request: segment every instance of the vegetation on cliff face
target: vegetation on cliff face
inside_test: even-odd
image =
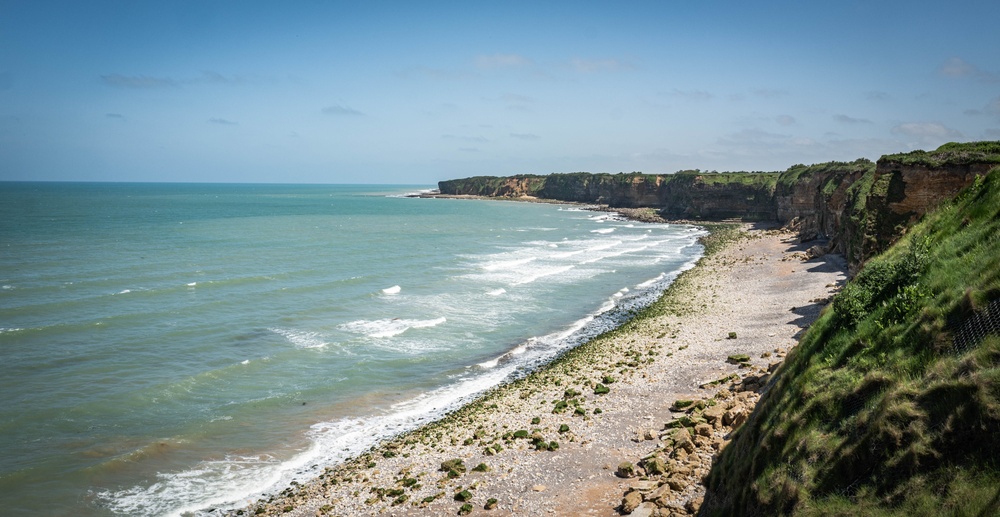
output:
[[[708,480],[709,494],[701,513],[708,515],[1000,515],[1000,230],[1000,166],[978,178],[954,200],[928,216],[885,253],[870,260],[834,300],[786,360],[752,416],[723,451]]]
[[[823,182],[820,191],[826,194],[831,193],[844,178],[854,174],[862,174],[875,171],[875,163],[865,158],[861,158],[852,162],[844,162],[834,161],[811,165],[796,164],[780,174],[776,183],[779,191],[790,192],[797,186],[813,178],[822,178]]]
[[[934,151],[930,152],[919,150],[906,153],[901,153],[886,155],[882,157],[881,161],[897,163],[903,165],[921,165],[929,167],[942,167],[952,165],[963,165],[973,163],[1000,163],[1000,141],[979,141],[981,142],[958,143],[953,142],[944,144]]]

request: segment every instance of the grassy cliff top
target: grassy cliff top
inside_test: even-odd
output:
[[[903,165],[922,165],[932,167],[938,167],[948,165],[962,165],[972,163],[1000,163],[1000,141],[978,141],[980,142],[957,143],[953,142],[945,144],[933,151],[918,150],[906,153],[884,155],[879,161],[895,163]]]

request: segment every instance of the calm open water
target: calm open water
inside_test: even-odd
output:
[[[545,204],[404,198],[413,188],[388,186],[0,183],[0,507],[5,515],[171,515],[242,504],[318,472],[316,468],[362,452],[380,439],[428,422],[492,386],[515,377],[620,322],[633,309],[652,302],[680,270],[690,267],[701,254],[700,231],[688,226],[632,223],[575,207]]]

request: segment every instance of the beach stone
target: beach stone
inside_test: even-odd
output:
[[[700,449],[703,448],[707,448],[711,446],[711,438],[699,434],[693,438],[693,442],[696,447]]]
[[[676,474],[674,474],[666,480],[667,485],[673,490],[680,492],[686,488],[689,483],[684,479]]]
[[[622,462],[616,470],[616,476],[623,478],[630,478],[636,476],[636,471],[635,467],[632,463],[628,462]]]
[[[712,435],[713,428],[710,424],[700,423],[695,426],[695,433],[700,436],[709,437]]]
[[[651,475],[664,475],[667,471],[667,464],[663,459],[657,456],[655,456],[644,461],[643,464],[646,471]]]
[[[667,435],[671,441],[675,448],[682,449],[689,453],[694,452],[695,447],[690,434],[686,427],[681,427],[673,430]]]
[[[532,491],[537,492],[542,492],[546,490],[548,488],[544,485],[539,484],[537,485],[533,485],[532,487]]]
[[[691,476],[691,467],[684,465],[678,464],[673,466],[675,467],[671,470],[674,476]]]
[[[717,428],[722,425],[722,418],[725,414],[726,408],[723,404],[716,404],[716,405],[706,408],[702,414],[706,421],[714,427]]]
[[[723,422],[726,426],[731,426],[734,430],[741,426],[748,419],[748,410],[742,406],[732,408],[725,414]]]
[[[651,502],[644,502],[632,511],[629,515],[633,517],[652,517],[657,510],[657,505]]]
[[[685,505],[685,509],[689,511],[689,512],[693,514],[697,514],[700,508],[703,503],[704,497],[695,497],[687,502]]]
[[[669,484],[662,484],[654,490],[649,494],[647,495],[647,499],[655,501],[664,500],[664,503],[671,496],[672,490]]]
[[[623,514],[629,514],[637,508],[643,501],[642,494],[637,491],[631,491],[626,494],[621,503],[621,509]]]
[[[650,491],[658,487],[658,483],[655,481],[648,481],[644,480],[642,481],[637,481],[632,484],[631,488],[636,491],[645,492]]]

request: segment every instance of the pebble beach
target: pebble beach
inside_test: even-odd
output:
[[[473,403],[432,424],[396,438],[344,464],[326,468],[318,478],[296,480],[280,494],[246,502],[246,506],[225,515],[596,515],[683,515],[696,513],[705,492],[700,479],[710,470],[712,459],[753,409],[753,405],[799,337],[846,279],[846,264],[841,256],[817,254],[814,243],[800,243],[791,232],[739,223],[715,231],[699,264],[679,277],[659,301],[622,326],[588,342],[520,380],[493,389]]]

